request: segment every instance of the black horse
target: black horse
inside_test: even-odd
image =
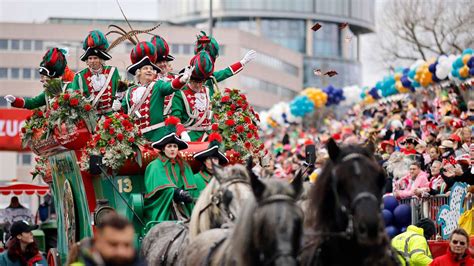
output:
[[[370,143],[368,147],[352,146],[341,148],[330,138],[327,147],[330,159],[319,176],[315,185],[310,192],[310,203],[305,219],[306,230],[305,235],[305,242],[300,252],[299,258],[301,265],[399,265],[391,248],[389,240],[384,230],[384,225],[381,213],[382,196],[385,183],[385,172],[377,163],[373,155],[374,146]]]

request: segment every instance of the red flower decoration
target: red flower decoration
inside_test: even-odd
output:
[[[43,117],[43,112],[40,110],[38,110],[36,114],[37,116],[42,117]]]
[[[110,128],[109,130],[109,134],[114,135],[115,133],[115,132],[114,128]]]
[[[225,121],[225,124],[228,126],[234,126],[235,125],[235,121],[233,119],[229,119]]]
[[[215,124],[212,124],[211,128],[214,132],[215,131],[219,130],[219,125],[217,123],[213,123]]]
[[[227,111],[227,116],[231,117],[235,114],[234,113],[233,111]]]
[[[57,110],[59,108],[59,104],[56,102],[54,102],[52,108],[54,109],[52,110]]]
[[[84,107],[84,110],[88,112],[89,111],[93,108],[92,107],[90,104],[86,104]]]
[[[26,129],[23,127],[22,126],[21,131],[22,133],[26,133]]]
[[[69,104],[70,106],[74,107],[78,105],[79,104],[79,100],[76,98],[72,98],[74,99],[70,99]]]
[[[233,134],[230,136],[231,140],[231,141],[236,142],[238,140],[238,136],[234,134]]]
[[[235,111],[237,107],[235,104],[231,104],[230,106],[231,110]]]
[[[229,102],[230,101],[230,97],[226,95],[227,96],[223,96],[221,99],[221,102],[224,103]]]
[[[245,129],[242,125],[238,125],[236,128],[236,132],[239,133],[241,133],[245,131]]]
[[[128,142],[133,143],[135,142],[135,139],[132,137],[131,136],[128,140]]]
[[[252,123],[251,119],[247,116],[246,117],[245,115],[244,120],[247,124],[251,124]]]
[[[247,133],[247,138],[250,139],[254,136],[253,135],[252,133]]]
[[[250,149],[252,147],[251,143],[247,141],[247,142],[244,143],[245,148]]]
[[[120,134],[117,134],[117,139],[118,141],[122,141],[124,138],[123,134],[122,133],[118,133]]]
[[[251,124],[248,126],[249,130],[254,131],[258,130],[257,129],[257,127],[253,124]]]
[[[64,94],[63,97],[64,100],[67,101],[70,99],[70,94]]]
[[[108,143],[111,145],[115,144],[115,139],[113,138],[111,139],[110,139]]]
[[[106,151],[104,147],[102,147],[101,149],[100,147],[100,152],[101,154],[105,154]]]
[[[245,95],[244,94],[240,94],[242,95],[240,96],[243,101],[246,101],[247,99]]]

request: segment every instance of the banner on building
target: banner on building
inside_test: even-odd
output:
[[[0,151],[26,151],[21,146],[21,138],[20,133],[24,123],[27,117],[33,113],[29,110],[21,109],[10,109],[0,108]]]

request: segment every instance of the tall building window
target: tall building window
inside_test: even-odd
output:
[[[13,79],[19,79],[20,77],[20,69],[18,68],[12,68],[10,69],[11,73],[10,78]]]
[[[320,30],[312,33],[314,38],[313,45],[313,53],[315,56],[332,58],[341,56],[340,49],[340,32],[337,24],[333,23],[321,23],[324,30]]]
[[[34,79],[39,80],[40,79],[40,75],[39,71],[33,71],[34,73]]]
[[[23,50],[30,51],[32,48],[32,40],[23,40]]]
[[[8,77],[8,68],[4,68],[0,67],[0,79],[7,79]]]
[[[20,48],[20,40],[11,40],[11,49],[14,50],[19,50]]]
[[[0,96],[0,107],[7,107],[9,104],[8,103],[4,98],[4,96]]]
[[[25,79],[31,79],[31,68],[23,68],[22,73],[22,78]]]
[[[43,41],[41,40],[35,40],[35,42],[34,47],[36,51],[40,51],[43,50]]]
[[[0,39],[0,50],[7,50],[8,48],[8,39]]]
[[[276,19],[263,19],[261,22],[261,32],[263,36],[270,39],[274,42],[288,48],[301,53],[305,53],[305,47],[306,43],[305,38],[306,35],[305,22],[304,20]]]
[[[17,156],[17,164],[19,165],[23,165],[23,166],[27,165],[31,165],[32,161],[32,157],[31,153],[18,153]]]

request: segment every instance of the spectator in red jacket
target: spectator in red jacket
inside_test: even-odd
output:
[[[469,246],[469,237],[466,231],[462,227],[454,230],[452,234],[451,234],[449,246],[445,255],[435,258],[429,266],[464,266],[469,266],[474,265],[474,260],[471,256],[468,248]]]

